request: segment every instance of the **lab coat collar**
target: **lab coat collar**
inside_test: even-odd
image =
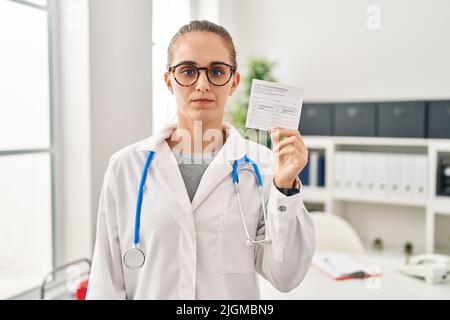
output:
[[[227,122],[224,122],[223,125],[227,134],[227,138],[223,146],[215,158],[215,159],[228,162],[242,158],[246,152],[246,140],[241,135],[236,128]],[[167,142],[166,141],[177,127],[177,123],[172,123],[163,127],[160,131],[144,141],[137,149],[137,151],[153,151],[156,153],[162,149]]]
[[[160,131],[142,143],[137,149],[139,151],[155,151],[155,156],[152,165],[154,165],[162,176],[165,182],[171,181],[167,185],[170,190],[183,209],[195,210],[224,178],[226,178],[232,171],[232,162],[243,157],[246,153],[246,148],[247,142],[233,126],[226,122],[223,123],[227,134],[227,138],[224,144],[213,160],[207,168],[202,177],[195,195],[191,203],[183,180],[179,170],[174,170],[174,166],[178,166],[169,146],[166,141],[177,127],[177,123],[172,123],[166,126]],[[186,221],[194,226],[193,215],[181,215],[176,217],[181,224],[184,218],[188,220]]]

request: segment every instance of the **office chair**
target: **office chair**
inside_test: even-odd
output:
[[[324,252],[333,251],[351,254],[364,254],[364,248],[362,242],[353,227],[346,221],[340,217],[332,213],[324,212],[312,212],[311,216],[314,222],[316,238],[316,252]]]

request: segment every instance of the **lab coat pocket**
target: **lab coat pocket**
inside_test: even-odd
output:
[[[235,273],[246,274],[254,272],[255,268],[255,257],[254,246],[250,245],[247,245],[247,238],[240,214],[225,214],[220,217],[220,222],[217,247],[217,262],[218,270],[222,273]],[[251,237],[255,238],[258,218],[251,216],[245,216],[245,219],[248,231]]]

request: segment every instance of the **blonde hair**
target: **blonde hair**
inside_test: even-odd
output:
[[[178,31],[172,38],[168,47],[167,56],[167,68],[169,68],[173,58],[174,51],[174,47],[178,39],[182,36],[188,33],[197,31],[210,32],[214,33],[220,36],[224,41],[229,50],[231,60],[233,65],[237,68],[236,54],[236,50],[231,36],[227,30],[223,27],[212,22],[205,20],[193,20],[188,24],[181,27]]]

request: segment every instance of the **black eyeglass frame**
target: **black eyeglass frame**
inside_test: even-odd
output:
[[[228,64],[223,62],[218,63],[214,63],[214,64],[208,67],[197,67],[194,65],[189,63],[183,62],[174,66],[168,67],[167,71],[172,73],[176,82],[180,85],[184,87],[188,87],[193,85],[196,84],[200,76],[200,71],[204,69],[208,80],[212,85],[217,86],[223,86],[227,84],[235,73],[237,69],[237,67]],[[196,79],[192,84],[188,85],[184,85],[179,82],[174,73],[175,69],[181,65],[187,65],[192,67],[196,69],[197,71],[197,77]],[[229,79],[223,84],[222,85],[218,85],[212,82],[210,78],[209,79],[208,69],[218,65],[224,65],[230,68],[230,70],[231,70]]]

